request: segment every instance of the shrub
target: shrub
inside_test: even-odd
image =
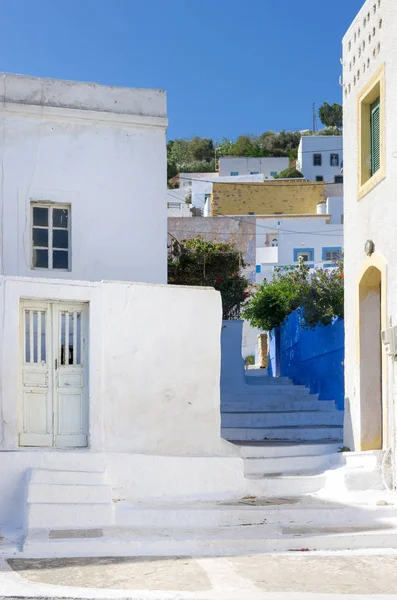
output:
[[[248,300],[243,313],[244,318],[248,320],[252,326],[268,331],[280,325],[295,310],[299,308],[303,328],[312,329],[319,325],[330,325],[336,317],[343,318],[344,308],[343,263],[341,258],[334,268],[326,269],[311,269],[302,263],[298,266],[277,268],[271,281],[264,281],[255,294]]]

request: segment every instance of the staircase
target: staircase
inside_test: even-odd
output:
[[[227,440],[233,442],[267,442],[271,441],[300,443],[305,442],[319,443],[334,442],[342,445],[343,433],[343,412],[336,409],[334,401],[319,401],[317,395],[311,395],[308,389],[303,386],[293,385],[291,381],[286,378],[277,378],[249,375],[246,379],[246,386],[237,388],[237,392],[223,392],[222,397],[221,411],[222,421],[222,436]]]
[[[27,495],[26,533],[23,549],[34,549],[36,544],[51,539],[99,537],[103,534],[101,528],[112,525],[113,519],[112,488],[106,482],[106,473],[101,471],[77,471],[32,469],[28,483]]]

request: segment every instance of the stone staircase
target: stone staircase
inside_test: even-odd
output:
[[[101,471],[76,471],[32,469],[27,488],[27,508],[24,547],[25,551],[37,544],[50,539],[65,538],[78,538],[91,537],[94,531],[113,524],[112,487],[106,483],[106,473]]]
[[[319,401],[317,395],[311,395],[308,389],[303,386],[293,385],[291,381],[286,378],[273,378],[265,376],[255,376],[251,374],[246,377],[246,384],[237,388],[236,392],[223,392],[222,397],[221,409],[222,435],[226,440],[234,442],[274,441],[293,442],[339,442],[342,446],[343,430],[343,412],[337,410],[334,402],[328,401]]]

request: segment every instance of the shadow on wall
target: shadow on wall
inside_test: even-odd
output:
[[[312,394],[318,394],[320,400],[335,401],[338,409],[343,411],[344,405],[344,321],[338,319],[330,326],[319,326],[313,330],[302,329],[297,311],[289,316],[281,327],[273,330],[269,336],[269,376],[288,376],[295,384],[308,386]]]

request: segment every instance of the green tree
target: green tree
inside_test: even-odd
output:
[[[290,167],[282,171],[277,175],[274,177],[278,179],[282,179],[286,178],[288,179],[297,178],[302,178],[305,176],[299,171],[294,167]]]
[[[188,146],[189,154],[193,161],[199,161],[212,162],[214,159],[214,149],[213,140],[210,138],[201,138],[196,136],[188,140]]]
[[[336,317],[344,318],[344,305],[343,264],[342,259],[331,269],[310,269],[302,263],[298,266],[287,267],[276,269],[273,278],[269,281],[264,281],[257,291],[249,300],[244,309],[243,316],[254,326],[268,331],[280,325],[294,310],[299,309],[303,327],[310,329],[314,328],[318,325],[330,325]]]
[[[331,105],[326,102],[325,101],[319,110],[319,116],[322,123],[327,127],[334,127],[341,128],[343,124],[343,109],[341,105],[337,103]]]
[[[249,281],[241,275],[241,269],[244,265],[241,254],[232,244],[206,241],[199,237],[193,239],[180,241],[173,239],[169,248],[168,269],[168,283],[179,285],[212,286],[221,293],[224,320],[230,318],[235,308],[245,302],[248,296]]]

